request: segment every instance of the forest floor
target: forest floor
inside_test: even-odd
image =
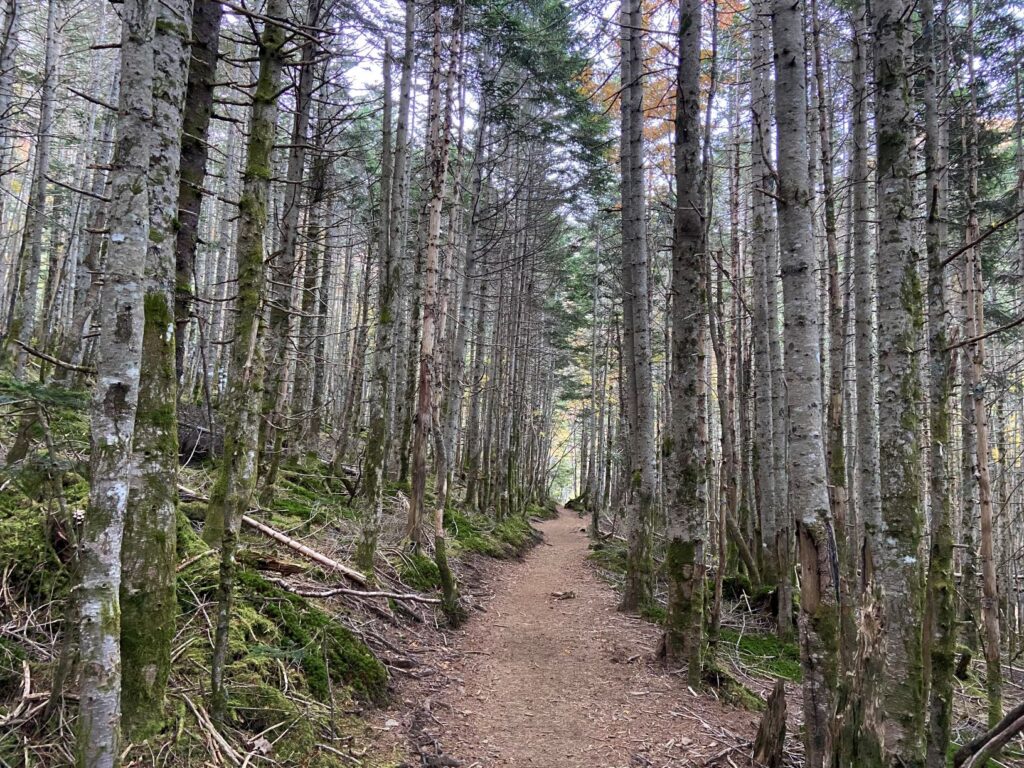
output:
[[[615,590],[599,578],[588,558],[588,540],[579,517],[562,509],[558,518],[539,524],[545,540],[521,560],[490,563],[484,580],[494,595],[461,629],[450,636],[449,646],[432,651],[429,662],[440,674],[401,683],[392,708],[380,715],[391,737],[406,739],[418,763],[429,765],[619,768],[629,766],[683,767],[744,764],[759,716],[690,690],[682,677],[654,659],[659,629],[644,620],[617,612]]]

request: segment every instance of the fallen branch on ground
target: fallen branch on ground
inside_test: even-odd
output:
[[[408,594],[383,591],[369,591],[340,587],[333,587],[321,590],[297,587],[288,583],[282,579],[268,577],[266,580],[279,586],[294,594],[303,597],[326,598],[342,594],[370,598],[378,597],[422,603],[439,604],[440,600],[436,598],[430,598],[417,594]]]
[[[241,521],[245,525],[252,528],[312,560],[330,569],[341,573],[357,583],[365,586],[368,580],[365,575],[309,547],[279,531],[247,515],[243,515]],[[178,491],[180,496],[189,500],[208,501],[204,496],[179,484]]]
[[[954,768],[975,768],[982,765],[1006,745],[1015,736],[1024,730],[1024,701],[1012,710],[995,726],[963,746],[955,753],[953,762]]]
[[[201,704],[196,704],[187,696],[182,695],[183,699],[195,717],[203,732],[215,747],[216,752],[223,754],[232,765],[239,766],[243,759],[227,740],[217,729]]]
[[[242,515],[242,523],[256,530],[316,562],[339,572],[362,585],[367,584],[367,578],[363,574],[340,563],[314,550],[269,526],[247,515]]]

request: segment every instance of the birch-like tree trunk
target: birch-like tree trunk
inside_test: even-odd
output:
[[[7,203],[6,197],[11,185],[15,144],[14,127],[15,122],[12,107],[14,101],[15,57],[20,35],[21,15],[20,0],[4,0],[0,5],[3,20],[0,29],[0,193],[0,238],[0,279],[5,287],[0,293],[0,322],[5,323],[2,330],[6,331],[7,309],[17,298],[15,293],[17,286],[14,277],[17,263],[10,251],[3,222]]]
[[[150,208],[148,173],[151,157],[154,69],[153,42],[157,4],[148,0],[126,0],[121,9],[122,26],[120,89],[116,145],[112,164],[109,235],[100,308],[100,327],[91,420],[90,494],[79,546],[80,717],[77,762],[81,768],[113,768],[121,762],[121,671],[120,624],[121,550],[132,460],[132,446],[139,392],[144,320],[144,270],[149,241]]]
[[[59,3],[55,0],[48,0],[44,44],[44,68],[40,95],[39,120],[35,137],[35,157],[25,225],[20,253],[17,284],[18,288],[11,306],[12,319],[8,326],[8,334],[23,345],[32,345],[35,340],[39,311],[39,283],[42,264],[44,227],[47,221],[47,194],[56,101],[60,44],[58,25]],[[15,356],[15,375],[19,378],[24,375],[27,353],[20,345]]]
[[[819,349],[819,315],[810,190],[806,95],[807,81],[804,66],[804,19],[799,6],[784,0],[772,0],[772,23],[775,58],[775,98],[777,117],[778,220],[784,307],[785,385],[788,421],[788,503],[795,517],[801,578],[799,629],[802,667],[804,671],[805,766],[819,768],[827,762],[831,747],[829,732],[836,684],[838,640],[838,562],[827,487],[827,472],[822,434],[822,397]]]
[[[879,446],[886,465],[880,475],[881,527],[871,563],[882,621],[879,655],[883,660],[884,684],[879,724],[884,765],[915,766],[924,763],[924,702],[922,631],[924,596],[922,549],[924,518],[919,437],[921,388],[917,356],[922,320],[922,296],[917,270],[918,251],[914,233],[913,166],[914,114],[910,94],[910,9],[906,0],[882,0],[874,6],[875,118],[877,137],[876,177],[878,236],[878,331]]]
[[[122,550],[121,616],[122,700],[126,733],[133,739],[143,739],[156,732],[162,723],[164,696],[170,668],[177,604],[175,590],[178,445],[177,432],[174,315],[175,271],[175,227],[179,189],[182,125],[190,47],[192,9],[190,0],[159,0],[153,46],[153,113],[149,183],[149,245],[146,258],[144,324],[138,406],[133,447],[134,455]]]

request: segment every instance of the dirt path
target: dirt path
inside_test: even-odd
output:
[[[466,766],[511,766],[545,768],[616,768],[628,766],[682,766],[716,764],[715,755],[751,736],[755,717],[689,691],[681,680],[654,663],[651,656],[658,637],[655,626],[617,612],[615,592],[598,578],[585,559],[589,548],[580,520],[569,511],[539,526],[546,539],[521,562],[499,564],[492,575],[495,598],[456,635],[451,652],[443,662],[444,680],[435,680],[424,690],[405,693],[425,701],[415,716],[423,754],[445,753]],[[571,599],[556,599],[551,593],[573,591]],[[425,764],[452,764],[431,757]]]

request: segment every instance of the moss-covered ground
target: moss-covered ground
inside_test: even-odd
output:
[[[388,699],[390,671],[357,630],[367,619],[348,603],[305,598],[288,591],[256,568],[267,562],[303,570],[302,578],[335,582],[335,576],[261,536],[244,530],[236,580],[226,677],[231,712],[220,730],[238,747],[255,750],[278,766],[332,768],[357,764],[375,768],[398,764],[365,752],[374,735],[363,717]],[[27,450],[16,463],[0,468],[0,572],[6,589],[0,593],[0,610],[11,622],[0,636],[0,719],[19,703],[27,662],[34,691],[49,689],[58,662],[64,616],[71,593],[76,526],[88,502],[88,394],[42,385],[21,385],[0,376],[0,443],[6,450],[16,440],[21,424]],[[126,759],[145,764],[158,752],[160,766],[199,766],[209,759],[209,738],[194,715],[205,703],[218,578],[218,559],[199,536],[214,467],[205,462],[181,469],[179,483],[199,496],[179,503],[177,592],[179,611],[164,729],[146,744],[132,746]],[[316,548],[352,543],[361,500],[315,456],[285,462],[274,490],[257,514],[263,521]],[[531,506],[526,515],[499,521],[451,508],[444,519],[454,559],[470,554],[505,558],[519,556],[538,539],[528,519],[545,519],[558,511],[553,504]],[[70,755],[73,696],[48,723],[37,719],[0,734],[0,765],[43,764],[59,765]],[[405,589],[435,594],[441,585],[437,566],[430,554],[392,545],[380,551]],[[388,487],[386,505],[394,510],[402,509],[397,495],[408,489]],[[38,412],[45,416],[40,423],[8,417]],[[408,617],[392,603],[394,622]]]

